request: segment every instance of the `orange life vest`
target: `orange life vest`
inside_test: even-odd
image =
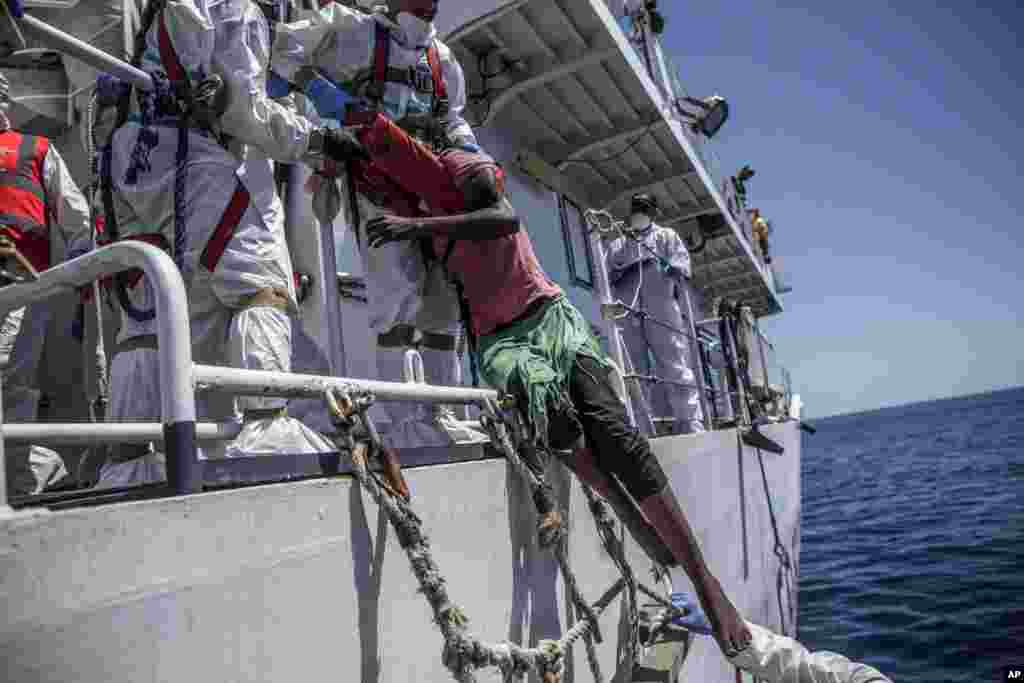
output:
[[[48,227],[47,201],[43,181],[43,164],[49,148],[49,140],[44,137],[32,136],[8,130],[0,133],[0,235],[8,237],[37,270],[42,271],[50,266],[50,239]]]

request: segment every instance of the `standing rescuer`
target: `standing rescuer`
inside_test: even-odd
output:
[[[128,96],[122,96],[118,125],[104,154],[104,200],[108,233],[114,238],[140,239],[168,249],[181,270],[188,293],[194,358],[199,362],[270,371],[290,371],[292,319],[298,308],[290,256],[285,239],[283,207],[275,189],[272,161],[293,162],[328,158],[342,163],[360,152],[358,144],[344,132],[319,128],[267,96],[267,79],[271,48],[271,30],[259,4],[250,0],[150,0],[143,18],[133,61],[154,79],[155,92],[137,92],[131,117]],[[323,438],[286,415],[284,399],[245,397],[236,401],[245,423],[241,434],[227,449],[228,456],[283,452],[320,452],[333,449]],[[125,314],[141,322],[153,316],[146,307],[145,288],[121,281],[116,285]],[[235,405],[206,395],[198,407],[205,418],[223,419],[234,414]]]
[[[15,250],[38,272],[52,266],[51,243],[55,226],[66,245],[67,258],[72,258],[90,250],[92,238],[88,205],[57,150],[47,138],[14,131],[6,114],[11,102],[9,80],[0,73],[0,245],[6,250]],[[0,347],[11,349],[3,371],[3,421],[20,422],[37,420],[39,399],[38,376],[47,328],[51,318],[51,304],[42,302],[6,313],[0,333]],[[12,495],[37,493],[64,468],[57,454],[38,446],[9,448],[6,453],[8,487]]]
[[[693,369],[693,347],[688,336],[689,323],[684,312],[691,268],[689,253],[676,231],[653,223],[658,211],[657,199],[648,193],[632,196],[628,235],[615,238],[605,245],[608,274],[614,297],[643,314],[627,316],[620,326],[630,358],[638,369],[648,367],[660,382],[643,382],[643,389],[652,398],[659,395],[675,420],[674,431],[678,433],[704,432],[703,417],[698,386]],[[648,405],[660,405],[649,400]]]
[[[426,182],[434,187],[432,205],[439,216],[421,218],[382,215],[366,227],[370,247],[428,237],[447,271],[461,286],[468,325],[473,334],[482,376],[492,386],[515,397],[531,431],[536,449],[566,452],[566,463],[588,484],[604,494],[611,488],[610,475],[620,479],[655,529],[675,564],[681,565],[692,580],[722,650],[730,657],[747,647],[752,635],[707,566],[689,525],[647,440],[631,425],[611,379],[612,368],[580,313],[570,304],[559,287],[548,279],[535,255],[529,238],[504,194],[502,172],[488,156],[459,150],[448,150],[440,158],[421,152],[399,158],[395,144],[378,149],[371,141],[366,148],[377,163],[410,190]],[[586,447],[579,447],[580,436],[585,438]]]
[[[466,102],[464,73],[448,47],[437,38],[433,22],[439,7],[436,0],[393,0],[388,13],[366,13],[330,1],[307,19],[278,27],[272,67],[283,80],[302,90],[322,116],[367,135],[379,119],[390,120],[434,151],[449,147],[478,151],[475,136],[462,114]],[[423,359],[425,380],[433,384],[458,385],[459,370],[456,349],[459,321],[458,302],[441,269],[432,267],[421,243],[414,241],[361,251],[367,279],[371,326],[377,336],[378,378],[400,382],[405,349],[417,346]],[[359,229],[386,212],[409,216],[422,215],[424,197],[401,188],[372,162],[354,162],[347,166],[357,198]],[[427,425],[422,406],[394,404],[374,408],[388,412],[392,428],[382,436],[391,447],[441,444],[479,440],[483,436],[457,425],[448,407],[439,409],[433,420],[444,432]]]

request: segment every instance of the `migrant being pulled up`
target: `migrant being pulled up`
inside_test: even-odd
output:
[[[582,481],[614,500],[615,477],[638,503],[643,519],[622,515],[623,521],[647,552],[661,564],[681,565],[693,582],[720,647],[731,657],[748,646],[752,635],[707,566],[689,524],[647,439],[629,422],[625,407],[614,388],[611,364],[592,335],[589,324],[541,268],[526,231],[504,193],[503,173],[493,160],[483,154],[451,149],[437,158],[411,140],[401,145],[377,144],[371,139],[363,140],[371,157],[409,191],[430,193],[437,216],[422,218],[382,215],[366,227],[370,247],[428,237],[436,255],[461,289],[482,377],[491,386],[514,397],[530,434],[527,446],[537,453],[557,452]],[[558,514],[550,498],[536,497],[542,523]],[[653,527],[654,539],[647,533],[644,524]],[[400,131],[392,131],[386,138],[401,137]],[[537,456],[526,456],[536,466]]]

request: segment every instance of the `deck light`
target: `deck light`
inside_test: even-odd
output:
[[[701,100],[687,96],[682,97],[677,100],[677,111],[691,120],[695,132],[699,132],[711,139],[728,120],[729,112],[729,107],[726,99],[718,95],[714,95]],[[701,113],[694,113],[686,110],[679,106],[683,102],[699,109]]]

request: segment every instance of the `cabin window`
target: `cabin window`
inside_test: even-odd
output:
[[[594,288],[594,266],[589,237],[583,215],[578,206],[565,197],[560,197],[560,206],[562,229],[570,275],[572,284],[590,289]]]

